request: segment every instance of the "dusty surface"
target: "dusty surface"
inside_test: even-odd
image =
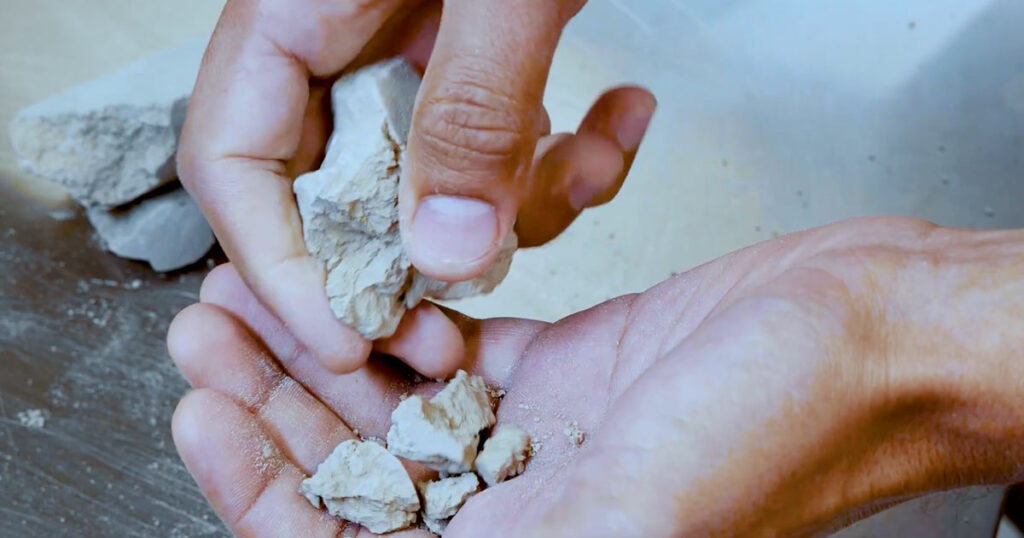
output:
[[[111,210],[95,207],[86,210],[87,216],[106,249],[121,257],[149,262],[154,271],[165,272],[187,266],[202,258],[210,249],[215,241],[213,233],[201,211],[186,191],[179,186],[147,197],[131,205]]]
[[[407,527],[416,521],[420,504],[419,498],[412,482],[401,462],[377,443],[349,440],[339,444],[318,467],[314,475],[301,483],[299,491],[317,508],[325,507],[331,514],[359,524],[376,533],[388,532]]]
[[[413,106],[420,79],[404,60],[389,60],[362,69],[338,80],[332,87],[334,128],[321,169],[298,177],[293,186],[302,218],[305,241],[310,252],[323,263],[327,272],[326,290],[334,315],[372,340],[393,334],[404,312],[424,298],[456,299],[490,292],[506,275],[516,246],[515,234],[507,238],[500,259],[480,278],[457,284],[447,284],[424,277],[413,268],[404,251],[398,227],[397,197],[402,158],[409,131]]]
[[[463,473],[471,470],[477,453],[481,430],[490,427],[495,422],[490,393],[481,378],[469,375],[460,369],[456,375],[444,388],[428,401],[418,395],[409,396],[399,404],[391,415],[391,426],[387,435],[388,450],[401,457],[422,463],[434,469],[451,474]]]
[[[474,465],[476,471],[489,487],[522,473],[524,469],[531,450],[531,437],[518,427],[510,424],[502,424],[494,429],[485,442],[482,449],[476,458]]]

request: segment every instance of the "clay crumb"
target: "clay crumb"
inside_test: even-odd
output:
[[[504,424],[497,427],[484,444],[483,449],[475,460],[475,469],[488,486],[492,486],[507,479],[519,475],[525,468],[525,464],[531,452],[530,436],[516,426]]]
[[[29,409],[18,413],[17,417],[21,425],[30,428],[40,429],[44,427],[48,418],[48,412],[43,409]]]
[[[576,421],[572,421],[565,426],[563,432],[574,446],[580,446],[586,441],[586,435],[584,431],[580,429]]]

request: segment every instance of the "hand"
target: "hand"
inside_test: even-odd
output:
[[[621,297],[553,324],[514,319],[472,320],[449,312],[466,338],[468,352],[462,367],[507,390],[497,420],[523,426],[541,445],[523,475],[473,497],[452,522],[447,537],[802,536],[834,527],[909,496],[961,485],[1020,480],[1024,414],[1019,405],[1024,387],[1019,361],[1024,337],[1024,232],[968,233],[897,218],[847,222],[759,244],[674,278],[642,294]],[[405,391],[436,391],[436,383],[415,384],[395,363],[379,357],[354,374],[334,375],[324,371],[250,293],[230,266],[219,267],[206,279],[199,304],[184,311],[170,327],[169,352],[196,389],[180,403],[172,425],[181,456],[219,515],[240,536],[337,536],[345,523],[312,508],[296,491],[300,480],[356,429],[364,436],[385,437],[389,414]],[[588,435],[581,448],[571,445],[562,429],[572,420]],[[427,536],[417,529],[395,536]]]
[[[607,202],[615,195],[629,169],[654,108],[654,98],[645,90],[628,86],[610,91],[597,100],[576,134],[550,135],[550,123],[541,101],[552,57],[563,27],[583,4],[583,0],[448,0],[442,10],[440,0],[230,0],[210,43],[192,98],[178,153],[179,176],[205,213],[230,259],[257,296],[332,372],[349,372],[359,367],[369,354],[371,344],[333,318],[324,294],[324,269],[307,253],[291,187],[293,177],[314,167],[321,157],[330,125],[327,100],[330,79],[343,71],[386,57],[401,55],[425,72],[406,155],[399,200],[402,235],[411,259],[421,272],[441,280],[463,280],[479,275],[494,261],[501,240],[515,226],[523,246],[539,245],[560,233],[583,209]],[[426,374],[445,371],[461,359],[462,346],[433,349],[428,359],[411,363]],[[416,317],[433,319],[446,335],[457,331],[435,308]]]

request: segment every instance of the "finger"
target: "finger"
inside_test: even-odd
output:
[[[189,394],[178,405],[172,421],[172,434],[181,458],[215,511],[236,536],[291,536],[334,537],[342,530],[343,521],[327,517],[296,493],[304,474],[278,452],[273,442],[261,428],[258,420],[232,399],[211,389],[200,389]]]
[[[416,390],[415,380],[405,375],[388,361],[372,360],[363,368],[350,374],[338,375],[327,371],[297,343],[293,335],[260,304],[244,284],[229,263],[212,271],[202,286],[201,300],[218,305],[236,316],[260,338],[279,360],[283,368],[363,435],[383,437],[389,424],[390,412],[405,394]],[[465,338],[466,353],[460,366],[475,375],[480,375],[492,386],[507,386],[515,365],[531,341],[548,324],[536,321],[507,319],[477,320],[443,309]],[[372,406],[365,405],[369,401],[380,403]]]
[[[309,76],[327,76],[346,66],[397,6],[400,0],[336,0],[266,0],[259,2],[228,1],[209,46],[192,96],[178,154],[179,176],[205,213],[225,250],[257,294],[320,360],[334,370],[349,371],[359,366],[368,354],[371,344],[333,318],[323,290],[324,274],[322,267],[308,256],[302,237],[300,221],[294,201],[286,162],[296,157],[303,136],[304,114],[309,106]]]
[[[575,136],[558,135],[542,139],[538,145],[525,200],[519,212],[516,228],[521,246],[536,246],[550,241],[570,225],[583,209],[609,202],[620,189],[629,171],[656,104],[652,95],[644,89],[627,87],[609,91],[602,95],[588,113]]]
[[[434,304],[424,302],[405,314],[393,336],[375,343],[375,351],[397,357],[423,375],[433,379],[442,379],[451,375],[464,362],[465,352],[462,336],[455,324]]]
[[[479,276],[495,259],[505,236],[511,231],[537,136],[541,100],[553,53],[563,26],[571,14],[564,9],[565,2],[551,2],[544,0],[455,0],[444,4],[438,37],[418,96],[400,189],[400,219],[403,239],[413,265],[430,277],[451,281]]]
[[[168,333],[168,346],[171,357],[193,387],[212,389],[231,397],[262,423],[262,429],[288,460],[294,462],[305,474],[312,474],[317,466],[338,443],[356,437],[337,415],[333,413],[278,367],[268,351],[243,324],[220,307],[197,303],[182,311],[173,321]]]

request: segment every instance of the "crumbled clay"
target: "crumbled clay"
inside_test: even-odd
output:
[[[143,59],[120,70],[89,81],[25,108],[16,114],[9,127],[10,137],[20,165],[26,171],[64,185],[74,199],[85,206],[113,207],[132,201],[175,178],[176,174],[174,159],[187,105],[206,44],[206,39],[195,39],[167,51]]]
[[[469,498],[480,490],[480,482],[476,475],[471,472],[459,475],[428,482],[420,482],[419,489],[422,500],[424,520],[431,519],[436,521],[447,520],[455,515],[462,506]]]
[[[323,505],[331,514],[362,525],[374,533],[383,533],[405,528],[416,521],[420,503],[414,485],[400,461],[377,443],[349,440],[338,445],[325,461],[321,463],[312,477],[302,481],[299,490],[317,509]]]
[[[391,415],[391,426],[387,435],[388,449],[397,456],[422,463],[436,470],[452,474],[464,473],[471,470],[476,457],[481,431],[493,425],[495,420],[489,391],[480,377],[469,375],[460,369],[447,386],[428,401],[416,394],[400,402]]]
[[[574,421],[569,423],[564,427],[563,432],[574,446],[580,446],[585,442],[586,436],[585,432],[579,428],[578,424]]]
[[[393,335],[403,314],[424,298],[457,299],[489,292],[505,277],[516,247],[514,233],[505,239],[498,260],[486,273],[474,280],[456,283],[444,283],[427,278],[414,269],[404,251],[399,231],[397,201],[402,158],[410,129],[413,106],[421,79],[403,59],[393,59],[366,67],[339,79],[332,88],[334,127],[321,168],[297,178],[293,186],[302,220],[305,242],[310,253],[324,264],[327,275],[326,290],[332,310],[339,319],[372,340]]]
[[[95,207],[87,209],[87,217],[102,240],[106,249],[121,257],[145,261],[156,271],[163,272],[181,268],[196,262],[209,251],[215,241],[213,233],[201,211],[184,189],[179,187],[169,191],[157,193],[129,206],[111,210]]]
[[[531,447],[530,436],[514,425],[503,424],[495,429],[485,442],[482,450],[475,460],[475,470],[489,487],[519,474],[524,470],[526,461],[530,454]]]

